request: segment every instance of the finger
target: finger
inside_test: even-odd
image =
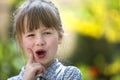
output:
[[[36,63],[34,64],[38,64],[34,66],[35,71],[35,75],[44,74],[45,72],[45,70],[44,65],[43,67],[40,63]]]
[[[30,64],[34,62],[34,57],[33,53],[31,49],[29,49],[28,58],[29,56],[28,63],[29,64]]]
[[[45,67],[43,67],[42,73],[45,73]]]

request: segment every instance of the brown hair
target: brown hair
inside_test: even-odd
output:
[[[21,37],[23,32],[24,34],[26,28],[28,31],[32,31],[39,28],[40,23],[44,24],[47,28],[52,28],[58,30],[56,31],[61,31],[61,30],[63,31],[60,17],[58,9],[57,9],[53,3],[49,0],[29,0],[27,1],[21,5],[15,13],[14,20],[14,32],[15,36],[19,43],[20,43]],[[24,24],[24,20],[26,16],[27,18],[27,25],[25,28]]]

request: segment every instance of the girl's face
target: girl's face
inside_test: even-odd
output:
[[[45,66],[49,66],[53,61],[57,52],[58,44],[61,42],[62,38],[62,34],[58,33],[56,30],[47,28],[42,24],[41,24],[39,29],[35,30],[31,32],[27,32],[27,31],[26,29],[24,34],[22,34],[22,44],[21,42],[23,50],[25,51],[28,56],[29,56],[30,51],[33,55],[35,62],[41,63],[41,64]]]

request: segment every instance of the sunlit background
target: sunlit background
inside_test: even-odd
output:
[[[67,65],[73,65],[78,67],[81,71],[83,76],[83,80],[120,80],[120,0],[52,0],[59,9],[63,25],[65,32],[64,40],[63,41],[58,52],[58,56],[63,63]],[[24,53],[21,53],[19,48],[12,35],[13,20],[13,16],[12,15],[15,10],[24,0],[1,0],[0,3],[0,80],[6,80],[7,78],[18,74],[21,68],[25,63],[25,58],[23,54]]]

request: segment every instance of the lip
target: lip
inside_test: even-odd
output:
[[[46,55],[46,51],[42,49],[39,49],[35,51],[35,54],[37,58],[44,58]]]

